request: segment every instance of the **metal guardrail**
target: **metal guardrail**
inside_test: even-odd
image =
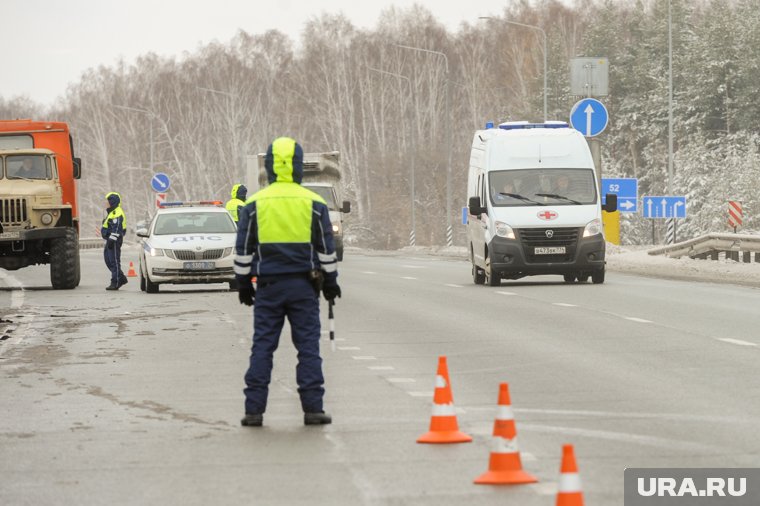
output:
[[[91,249],[102,248],[104,245],[104,240],[101,238],[79,238],[79,249]]]
[[[760,235],[721,233],[711,233],[696,238],[671,245],[653,249],[648,251],[648,255],[664,255],[674,258],[685,256],[692,258],[718,260],[722,253],[726,259],[740,261],[740,254],[744,263],[750,263],[753,252],[755,262],[760,262]]]

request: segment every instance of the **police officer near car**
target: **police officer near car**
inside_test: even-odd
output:
[[[247,188],[242,184],[236,184],[232,187],[231,194],[231,199],[226,203],[225,207],[232,216],[236,224],[239,222],[239,211],[245,204],[247,193]]]
[[[104,251],[104,257],[106,265],[111,273],[111,283],[105,290],[117,290],[129,281],[122,271],[120,263],[121,253],[121,248],[126,230],[126,217],[121,205],[121,199],[119,194],[115,192],[111,192],[106,195],[106,199],[108,204],[107,210],[108,214],[103,223],[101,229],[101,237],[106,240]]]
[[[319,345],[320,333],[319,296],[320,290],[331,303],[342,294],[337,281],[337,259],[327,205],[321,197],[300,185],[303,173],[303,149],[293,138],[280,137],[269,146],[265,158],[265,165],[269,186],[252,195],[240,212],[234,268],[239,289],[240,303],[254,307],[254,332],[249,367],[245,375],[245,415],[241,422],[243,426],[261,426],[266,407],[274,353],[277,348],[285,317],[289,320],[293,342],[298,352],[296,376],[305,425],[331,424],[331,417],[323,410],[324,382]],[[253,287],[252,276],[257,276],[257,287]]]

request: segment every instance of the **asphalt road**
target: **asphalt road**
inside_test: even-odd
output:
[[[46,267],[0,273],[0,504],[184,504],[270,504],[553,505],[563,443],[574,443],[587,505],[621,505],[625,467],[757,467],[760,460],[760,375],[756,374],[760,355],[760,290],[729,285],[661,280],[608,272],[605,285],[565,285],[558,276],[527,278],[492,288],[472,285],[468,263],[434,257],[349,253],[339,269],[344,296],[336,305],[337,352],[323,342],[327,410],[335,417],[333,426],[303,427],[294,378],[295,352],[286,332],[277,353],[265,428],[240,428],[243,381],[250,346],[251,314],[223,284],[169,289],[154,295],[140,293],[136,277],[118,293],[104,291],[109,279],[99,251],[83,251],[83,284],[73,291],[50,291]],[[525,468],[541,480],[533,485],[484,487],[471,481],[487,469],[499,382],[509,382]],[[447,355],[460,428],[474,437],[473,443],[442,446],[415,444],[428,427],[438,355]],[[132,250],[122,260],[137,261]]]

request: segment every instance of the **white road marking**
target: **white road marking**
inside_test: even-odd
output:
[[[23,283],[13,276],[0,270],[0,279],[4,280],[9,287],[20,288],[11,292],[11,309],[19,309],[23,306],[25,298],[25,293]],[[12,344],[17,345],[21,343],[31,332],[31,328],[36,315],[30,314],[21,325],[11,327],[7,330],[13,330],[15,339],[12,342],[8,340],[4,342],[0,342],[0,356],[4,356],[5,348]]]
[[[503,295],[512,296],[517,294],[513,292],[501,291],[497,291],[496,293]]]
[[[743,346],[751,346],[755,347],[759,345],[756,343],[740,340],[729,338],[717,338],[717,340],[732,344]]]
[[[551,496],[556,494],[558,490],[558,486],[557,482],[540,482],[542,483],[528,484],[529,489],[539,495],[546,496]],[[524,460],[525,453],[520,453]]]
[[[434,392],[430,391],[409,391],[411,392],[407,392],[410,396],[415,397],[427,397],[432,398],[434,394]]]
[[[376,357],[372,356],[353,356],[351,357],[355,360],[376,360]]]
[[[420,269],[427,268],[424,266],[406,265],[405,265],[402,265],[403,268],[416,269]]]
[[[345,351],[353,351],[362,349],[360,347],[348,346],[340,346],[339,345],[338,350]]]
[[[412,280],[416,280],[417,278],[415,277],[403,276],[402,279]]]
[[[396,369],[392,366],[371,366],[367,368],[370,370],[377,371],[391,371]]]
[[[443,285],[446,286],[456,288],[463,288],[463,285],[453,284],[452,284],[447,283]]]
[[[377,274],[376,272],[372,271],[362,271],[363,274],[367,274],[372,275]]]
[[[577,305],[566,303],[553,303],[553,305],[563,307],[577,307]]]
[[[413,378],[387,378],[388,381],[392,383],[413,383],[417,381]]]
[[[18,279],[11,275],[4,272],[0,271],[0,279],[4,280],[9,287],[18,288],[20,289],[16,290],[11,291],[11,302],[10,309],[17,309],[23,306],[25,295],[23,284]]]
[[[633,317],[623,317],[627,320],[640,323],[652,323],[652,321],[644,319]]]

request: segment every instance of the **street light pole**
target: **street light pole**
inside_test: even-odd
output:
[[[446,86],[445,107],[447,112],[448,120],[446,127],[447,135],[448,156],[446,176],[446,217],[445,221],[446,225],[446,238],[447,246],[453,246],[453,231],[451,223],[451,173],[452,151],[452,141],[451,137],[452,119],[450,104],[450,82],[449,65],[447,55],[442,52],[406,45],[394,44],[394,46],[405,49],[435,55],[444,57],[446,80]]]
[[[154,150],[153,133],[152,118],[156,115],[150,111],[143,109],[131,107],[121,105],[111,104],[115,108],[136,112],[142,113],[148,115],[151,119],[149,123],[149,136],[150,140],[149,144],[150,156],[150,170],[153,171],[154,169]]]
[[[671,1],[668,1],[668,70],[668,133],[668,175],[667,188],[669,196],[673,194],[673,106],[672,102],[673,88],[673,82],[672,77],[673,73],[672,66],[672,22]]]
[[[239,142],[239,149],[241,158],[240,162],[241,168],[241,174],[243,179],[241,181],[246,179],[246,156],[244,143],[241,139]],[[197,89],[206,92],[214,94],[223,95],[232,99],[233,100],[239,97],[239,95],[234,93],[198,86],[196,86]],[[238,133],[238,137],[243,135],[242,131]]]
[[[411,217],[412,227],[409,242],[411,246],[415,246],[416,240],[415,189],[415,163],[417,146],[415,141],[416,135],[415,131],[416,129],[412,121],[410,121],[411,127],[411,142],[412,148],[410,184],[411,204]],[[413,92],[412,89],[411,80],[406,76],[370,67],[366,67],[370,70],[382,74],[392,76],[405,81],[409,87],[410,98]]]
[[[510,24],[540,31],[543,37],[543,65],[544,69],[543,74],[544,79],[543,88],[543,108],[544,122],[546,122],[548,117],[547,114],[547,108],[548,99],[547,101],[548,81],[548,69],[547,58],[548,54],[547,37],[546,32],[541,27],[508,20],[501,20],[508,24]],[[478,19],[494,19],[494,18],[487,16],[483,16]]]

